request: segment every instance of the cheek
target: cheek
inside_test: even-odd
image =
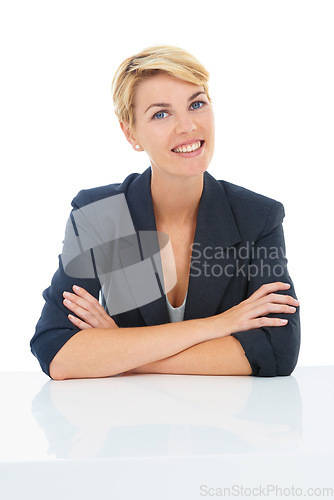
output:
[[[147,152],[151,152],[153,154],[158,154],[168,148],[169,141],[168,140],[169,135],[166,127],[160,126],[158,129],[150,130],[149,129],[145,135],[145,139],[146,147]]]
[[[207,117],[207,121],[206,126],[207,130],[211,131],[211,132],[213,135],[215,131],[215,127],[214,116],[213,112],[210,112]]]

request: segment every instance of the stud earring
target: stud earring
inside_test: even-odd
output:
[[[138,151],[140,149],[140,145],[137,144],[135,147]]]

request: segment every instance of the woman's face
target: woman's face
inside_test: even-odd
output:
[[[135,123],[132,134],[123,123],[122,128],[129,141],[134,147],[137,143],[149,156],[153,169],[158,169],[170,175],[183,177],[201,175],[208,167],[212,158],[214,149],[214,116],[212,107],[202,87],[179,79],[163,73],[158,74],[141,81],[135,91],[134,106]]]

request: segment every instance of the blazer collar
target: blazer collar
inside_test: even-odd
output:
[[[223,185],[206,171],[204,177],[203,190],[199,206],[192,258],[192,266],[189,279],[189,284],[184,319],[207,317],[215,314],[231,275],[231,267],[236,264],[229,256],[229,252],[227,252],[226,258],[222,258],[223,249],[229,248],[242,240],[234,218],[232,210]],[[151,166],[129,184],[126,196],[128,205],[134,226],[137,231],[156,231],[156,224],[151,193]],[[164,295],[160,299],[139,308],[144,320],[147,325],[161,324],[169,321],[167,308]],[[229,273],[217,274],[218,264],[222,270],[228,265]],[[216,269],[214,274],[208,270],[208,263],[211,270]]]

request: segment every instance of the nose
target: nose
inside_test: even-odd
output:
[[[176,118],[175,130],[176,134],[188,134],[192,132],[196,129],[196,125],[189,113],[185,112],[187,113],[179,114]]]

